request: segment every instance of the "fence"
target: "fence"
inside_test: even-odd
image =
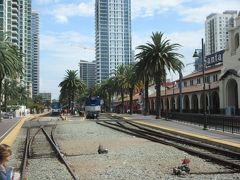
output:
[[[207,114],[206,117],[206,122],[203,114],[189,113],[184,113],[172,112],[170,113],[164,113],[161,115],[166,116],[167,116],[167,118],[185,122],[201,126],[204,126],[204,123],[206,123],[208,129],[213,129],[223,131],[240,134],[240,116],[231,116],[215,115],[211,115]]]

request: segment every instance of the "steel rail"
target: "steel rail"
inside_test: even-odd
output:
[[[113,129],[118,130],[121,128],[128,129],[126,130],[134,132],[135,136],[142,137],[149,140],[167,145],[172,146],[179,149],[189,153],[190,154],[196,155],[202,158],[206,159],[210,159],[215,162],[222,165],[223,164],[224,164],[229,167],[236,169],[239,171],[240,169],[240,164],[227,160],[226,160],[222,158],[216,157],[216,155],[208,154],[210,153],[205,153],[201,152],[198,150],[191,149],[185,146],[174,143],[176,142],[171,142],[163,140],[164,139],[158,139],[161,137],[154,137],[151,135],[146,134],[146,132],[139,130],[131,128],[126,127],[123,125],[115,124],[108,122],[104,121],[103,123],[106,123],[105,126],[108,126]],[[102,122],[97,124],[101,124],[102,126]],[[125,131],[121,130],[120,131],[124,132]],[[110,126],[114,126],[114,127],[110,127]],[[118,127],[117,129],[116,127],[117,125]],[[128,132],[127,132],[128,134],[130,133]],[[106,125],[107,124],[109,125]]]
[[[62,154],[59,149],[55,144],[51,138],[44,129],[45,128],[42,128],[42,132],[44,133],[52,147],[58,155],[58,156],[60,159],[64,164],[68,170],[69,172],[72,176],[74,180],[78,180],[77,176],[75,175],[70,167],[63,157]]]
[[[30,132],[30,128],[27,129],[27,134],[25,140],[25,144],[24,148],[23,159],[21,165],[21,170],[20,175],[21,173],[20,180],[25,180],[26,172],[27,163],[28,159],[28,152],[29,144]]]
[[[211,151],[216,151],[223,154],[233,157],[239,158],[240,157],[240,153],[238,152],[233,151],[228,149],[216,146],[211,145],[206,143],[204,143],[201,141],[194,140],[184,137],[186,138],[179,137],[181,136],[175,137],[177,136],[170,133],[162,132],[161,130],[157,131],[150,128],[147,128],[143,126],[137,124],[129,121],[124,121],[127,123],[133,126],[145,131],[147,134],[155,136],[160,136],[166,138],[189,145],[202,148],[207,149]]]

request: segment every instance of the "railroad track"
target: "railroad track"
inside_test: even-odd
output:
[[[240,152],[235,152],[231,150],[216,146],[208,144],[207,143],[178,136],[168,133],[142,126],[132,122],[133,121],[113,120],[111,117],[110,119],[104,118],[106,119],[97,121],[98,124],[117,130],[126,133],[139,137],[143,138],[159,143],[175,147],[188,153],[208,160],[209,161],[225,166],[229,168],[234,172],[240,172]]]
[[[52,122],[50,124],[46,121],[42,122],[38,120],[36,121],[31,121],[28,125],[28,127],[26,133],[25,143],[21,168],[21,180],[23,180],[27,178],[28,161],[31,159],[50,158],[57,158],[59,161],[59,163],[64,164],[70,174],[74,180],[80,179],[74,174],[74,172],[73,171],[68,164],[63,155],[60,151],[56,142],[54,138],[54,132],[56,128],[57,124]],[[38,138],[35,137],[38,135]]]

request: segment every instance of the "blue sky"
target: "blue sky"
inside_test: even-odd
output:
[[[78,62],[81,60],[93,61],[95,57],[94,46],[95,25],[94,14],[94,0],[33,0],[32,8],[40,13],[40,92],[51,92],[54,99],[58,99],[60,89],[58,85],[63,79],[67,70],[79,70]],[[204,37],[204,23],[207,15],[211,13],[221,13],[226,10],[239,10],[240,6],[240,0],[200,0],[202,1],[189,0],[132,0],[132,45],[134,50],[136,46],[147,43],[150,39],[152,32],[160,31],[163,32],[166,38],[171,40],[172,43],[178,43],[182,45],[178,52],[185,56],[182,60],[185,65],[194,61],[192,55],[195,49],[201,47],[201,38]],[[185,74],[189,73],[193,70],[193,66],[186,66],[183,72]],[[169,78],[177,79],[177,75],[169,75]]]

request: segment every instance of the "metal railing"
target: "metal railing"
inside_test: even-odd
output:
[[[219,130],[224,132],[225,131],[227,132],[240,134],[240,116],[233,116],[215,115],[206,115],[207,121],[207,127],[208,129],[212,129]],[[194,113],[182,113],[174,112],[170,112],[166,115],[168,115],[168,119],[173,119],[177,121],[180,121],[189,123],[194,124],[200,126],[204,126],[204,114]],[[162,116],[166,116],[165,112],[164,114],[163,112]]]

